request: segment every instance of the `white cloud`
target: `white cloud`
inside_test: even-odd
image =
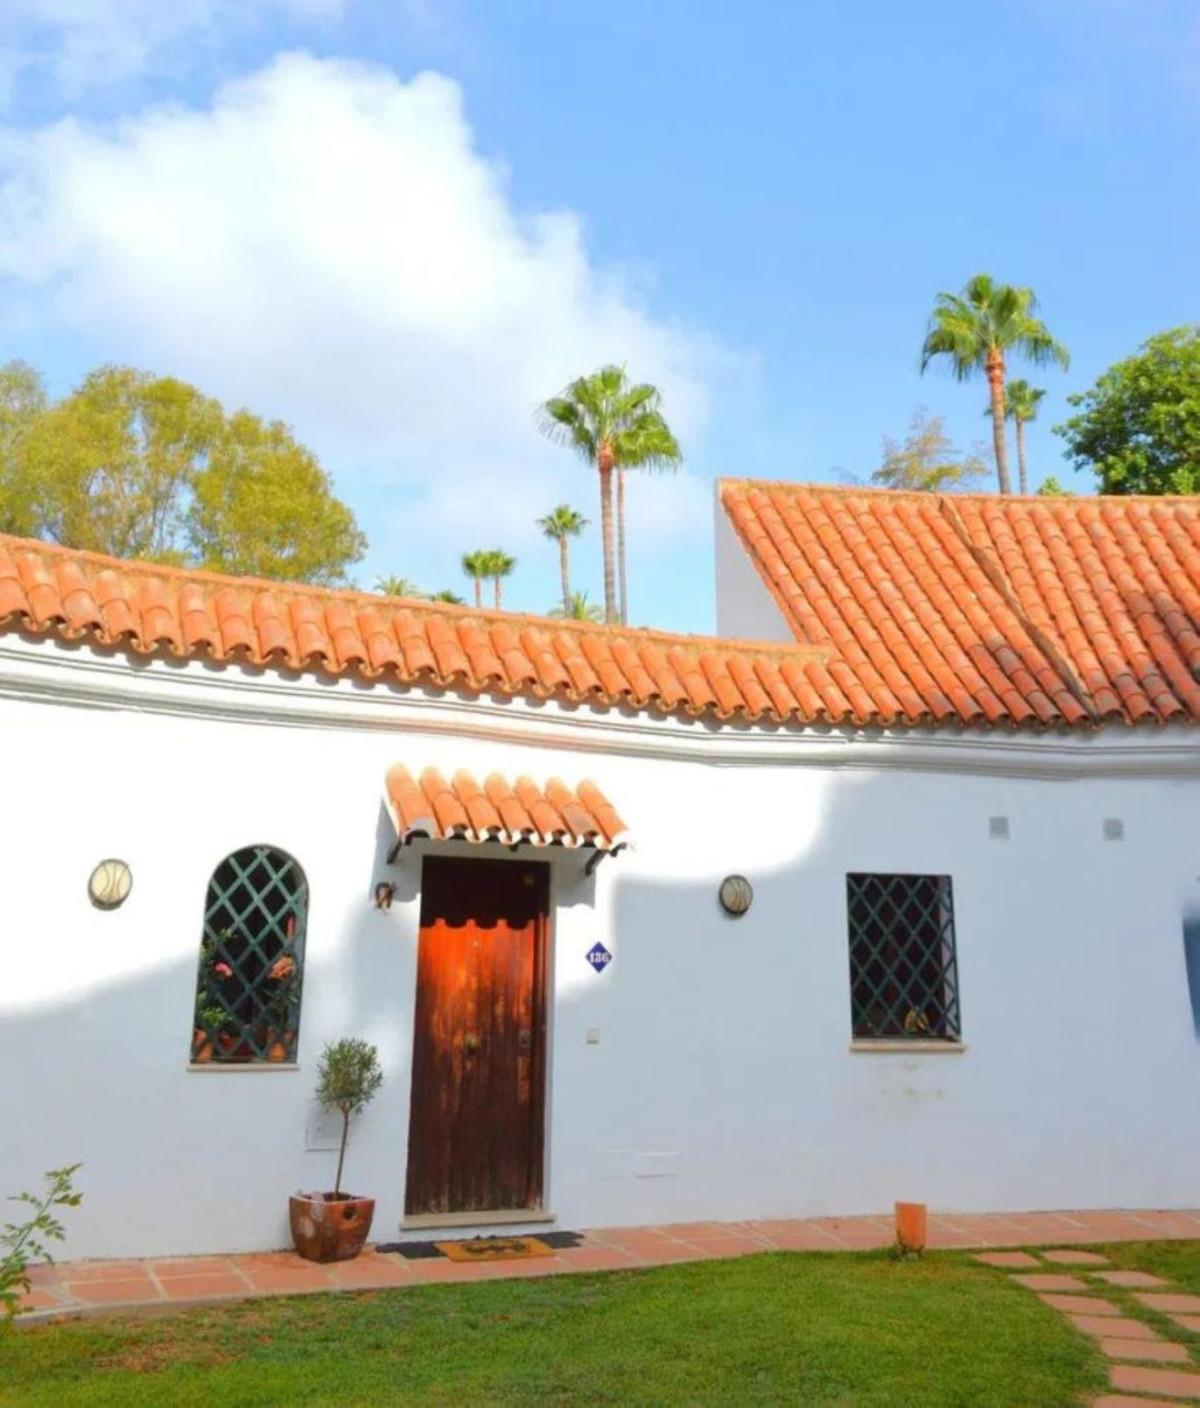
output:
[[[326,25],[342,17],[350,0],[5,0],[0,39],[0,75],[9,89],[21,73],[41,74],[67,97],[75,97],[88,88],[121,82],[161,68],[191,67],[191,61],[223,40],[273,19]]]
[[[749,367],[708,337],[649,316],[626,280],[589,259],[579,217],[566,211],[525,214],[515,209],[500,168],[477,151],[456,83],[430,72],[404,83],[385,69],[294,54],[220,89],[204,111],[166,106],[98,131],[68,120],[32,133],[7,133],[0,148],[0,276],[24,302],[33,296],[47,318],[82,335],[106,357],[173,371],[230,401],[284,417],[338,469],[374,475],[373,500],[385,482],[406,495],[407,540],[415,513],[423,539],[469,547],[476,539],[532,546],[531,518],[566,497],[589,509],[595,494],[589,476],[532,431],[532,408],[571,377],[610,359],[661,385],[671,421],[688,448],[701,436],[713,379],[744,381]],[[708,492],[696,481],[678,477],[636,487],[639,508],[666,535],[708,531]],[[366,525],[397,570],[411,571],[390,543],[397,513]]]

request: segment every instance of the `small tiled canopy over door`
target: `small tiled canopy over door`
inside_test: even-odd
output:
[[[548,866],[536,862],[426,857],[423,864],[406,1203],[408,1216],[541,1207],[544,1123]]]

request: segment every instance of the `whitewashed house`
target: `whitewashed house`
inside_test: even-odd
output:
[[[440,1226],[567,1226],[865,1212],[911,1197],[945,1210],[1194,1205],[1199,1184],[1200,954],[1189,985],[1188,920],[1200,906],[1200,507],[1195,500],[950,498],[725,481],[717,497],[719,639],[678,637],[172,570],[0,538],[0,716],[4,745],[0,949],[0,1193],[35,1184],[42,1169],[81,1159],[85,1204],[71,1226],[67,1255],[190,1253],[286,1245],[286,1195],[331,1184],[331,1133],[311,1104],[316,1060],[326,1041],[351,1034],[378,1044],[387,1082],[353,1130],[349,1183],[377,1200],[378,1239]]]

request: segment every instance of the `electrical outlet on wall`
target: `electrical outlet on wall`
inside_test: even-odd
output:
[[[305,1150],[310,1151],[335,1151],[340,1147],[342,1116],[336,1111],[327,1111],[315,1103],[310,1107],[305,1136]]]

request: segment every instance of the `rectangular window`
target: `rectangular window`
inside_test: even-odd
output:
[[[951,880],[948,876],[869,874],[847,874],[850,980],[853,1034],[856,1039],[939,1040],[959,1041],[961,1032]]]

